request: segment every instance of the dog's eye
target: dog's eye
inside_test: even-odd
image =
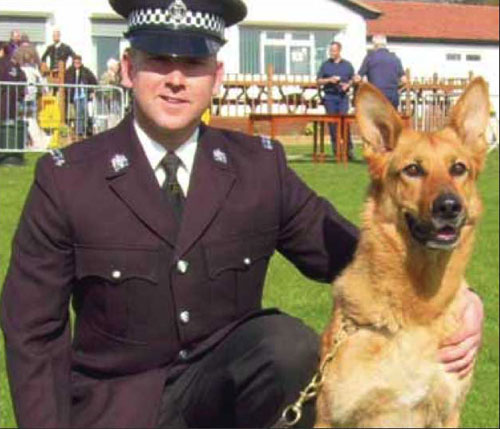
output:
[[[456,177],[464,175],[468,170],[465,164],[461,162],[456,162],[458,163],[453,164],[450,169],[450,173],[452,176],[456,176]]]
[[[425,175],[425,172],[423,168],[420,164],[415,163],[407,166],[402,170],[407,176],[412,177],[421,177]]]

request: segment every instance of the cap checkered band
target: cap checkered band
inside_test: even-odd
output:
[[[224,40],[225,21],[219,16],[203,12],[195,12],[187,9],[179,13],[173,13],[172,8],[167,9],[155,8],[157,9],[148,8],[146,9],[139,9],[132,12],[129,16],[128,21],[129,31],[146,26],[150,27],[157,26],[164,28],[176,30],[182,29],[195,30],[207,33]]]

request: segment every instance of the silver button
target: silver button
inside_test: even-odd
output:
[[[250,266],[252,262],[250,258],[246,257],[248,258],[243,259],[245,260],[243,261],[246,266]]]
[[[185,360],[188,358],[188,352],[185,350],[181,350],[179,353],[179,355],[180,359]]]
[[[112,273],[112,278],[115,279],[120,279],[122,275],[121,271],[117,270],[114,270]]]
[[[182,274],[183,274],[187,273],[189,265],[187,261],[181,260],[179,260],[177,264],[177,271]]]
[[[190,321],[190,312],[188,311],[182,311],[179,316],[180,321],[185,324],[189,323]]]

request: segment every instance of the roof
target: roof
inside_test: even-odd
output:
[[[499,7],[495,6],[460,5],[456,4],[403,1],[364,1],[367,4],[383,13],[378,19],[367,21],[367,29],[368,35],[383,34],[392,39],[418,39],[483,42],[499,42]]]

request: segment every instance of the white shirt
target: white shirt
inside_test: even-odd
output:
[[[189,188],[191,175],[198,143],[199,130],[198,127],[191,137],[174,152],[181,161],[177,174],[177,180],[185,196],[187,196]],[[167,153],[167,149],[159,143],[153,140],[146,134],[134,119],[134,127],[144,151],[158,182],[161,187],[166,179],[166,172],[160,163]]]

